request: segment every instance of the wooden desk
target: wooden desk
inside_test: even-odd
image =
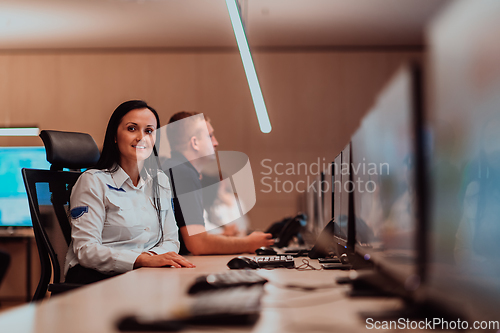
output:
[[[48,332],[52,333],[83,332],[117,332],[115,325],[116,321],[125,314],[147,314],[159,316],[171,313],[183,303],[189,301],[186,291],[195,278],[202,274],[227,271],[226,263],[235,256],[201,256],[188,258],[198,267],[192,269],[158,268],[143,268],[45,300],[40,303],[23,306],[0,314],[0,332]],[[365,322],[358,315],[359,311],[387,310],[400,308],[401,302],[395,299],[376,299],[348,298],[345,293],[348,287],[343,286],[306,292],[279,287],[273,282],[314,286],[332,284],[335,277],[348,275],[347,271],[300,271],[288,269],[257,270],[272,282],[266,284],[261,317],[255,326],[242,328],[224,327],[198,328],[198,331],[225,332],[353,332],[366,331]],[[319,267],[317,260],[310,260],[315,267]],[[197,332],[196,327],[182,332]],[[296,258],[296,266],[301,263],[302,258]]]

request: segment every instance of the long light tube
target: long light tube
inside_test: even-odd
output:
[[[40,131],[39,128],[0,128],[0,136],[38,136]]]
[[[263,133],[269,133],[272,128],[262,93],[257,76],[246,36],[243,26],[239,10],[236,1],[238,0],[226,0],[226,3],[231,21],[245,71],[251,94],[254,104],[260,128]]]

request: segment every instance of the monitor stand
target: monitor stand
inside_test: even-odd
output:
[[[336,282],[339,284],[349,284],[353,287],[349,293],[349,296],[354,297],[397,297],[405,294],[405,292],[402,288],[396,287],[388,287],[391,286],[398,286],[392,280],[381,274],[371,269],[361,269],[347,277],[336,278]]]

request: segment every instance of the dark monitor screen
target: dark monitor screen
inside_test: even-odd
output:
[[[342,154],[341,180],[342,182],[341,189],[340,210],[339,229],[343,239],[347,241],[348,239],[349,205],[350,194],[352,191],[350,184],[350,144],[343,149]]]
[[[21,172],[21,168],[50,169],[50,165],[46,159],[45,147],[0,147],[0,217],[0,227],[13,226],[27,227],[32,225],[27,196]],[[50,201],[50,197],[45,199]],[[43,201],[43,198],[38,199]]]
[[[325,222],[324,217],[324,211],[325,207],[324,203],[325,197],[325,187],[326,185],[324,180],[325,176],[324,172],[320,172],[320,174],[316,176],[316,192],[315,192],[317,197],[316,202],[316,211],[317,229],[319,233],[322,229],[323,230]]]
[[[430,195],[430,234],[428,288],[428,297],[460,313],[472,324],[472,320],[499,320],[500,298],[500,50],[498,42],[498,32],[500,28],[500,1],[477,2],[461,1],[450,6],[437,21],[433,22],[430,33],[431,84],[434,90],[428,119],[433,139],[433,148],[429,170],[431,176]],[[489,327],[489,331],[498,331],[500,327]]]
[[[305,191],[305,212],[307,216],[307,223],[306,228],[308,232],[313,236],[318,236],[324,227],[325,221],[323,217],[324,213],[324,202],[325,198],[324,187],[327,185],[323,182],[324,176],[323,172],[315,175],[311,183],[311,187]]]
[[[409,66],[403,66],[392,78],[379,95],[375,105],[364,118],[360,127],[352,138],[352,169],[354,189],[354,216],[356,235],[355,251],[367,260],[371,261],[388,275],[410,287],[415,280],[417,272],[417,229],[419,224],[417,216],[416,166],[414,113],[413,80],[413,72]]]
[[[333,177],[334,186],[333,201],[335,221],[334,236],[338,242],[345,246],[347,241],[347,234],[345,226],[347,222],[346,217],[346,210],[342,208],[343,202],[345,206],[344,185],[344,178],[342,174],[343,168],[343,161],[342,152],[335,158],[334,165],[334,179]]]
[[[311,192],[314,196],[314,219],[315,223],[314,228],[316,236],[322,231],[324,227],[324,219],[323,215],[324,209],[324,197],[323,186],[324,174],[325,173],[321,172],[315,176],[314,183],[314,190]]]
[[[305,191],[304,201],[305,199],[304,205],[304,209],[307,216],[307,223],[306,227],[309,233],[314,234],[312,235],[317,235],[318,231],[317,232],[316,212],[317,202],[316,204],[317,196],[315,192],[311,190],[307,190],[308,191]]]
[[[334,192],[333,173],[334,163],[330,163],[327,168],[322,174],[322,184],[321,188],[322,192],[322,205],[323,209],[322,216],[323,225],[321,227],[321,231],[326,225],[326,224],[334,218],[333,211],[333,190]]]

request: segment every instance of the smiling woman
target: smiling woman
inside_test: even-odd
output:
[[[147,108],[133,110],[124,115],[117,129],[115,141],[118,147],[120,154],[119,164],[131,177],[133,183],[136,187],[139,180],[139,170],[141,170],[145,161],[151,154],[156,141],[156,130],[158,123],[154,113]]]
[[[70,201],[71,208],[72,242],[68,250],[65,266],[66,282],[88,284],[143,266],[156,267],[170,266],[179,267],[195,267],[177,253],[179,249],[178,232],[171,205],[171,191],[168,179],[162,171],[157,169],[157,150],[155,145],[160,124],[157,112],[143,101],[129,101],[121,104],[113,113],[109,121],[101,155],[95,169],[88,170],[81,175],[73,189]]]

